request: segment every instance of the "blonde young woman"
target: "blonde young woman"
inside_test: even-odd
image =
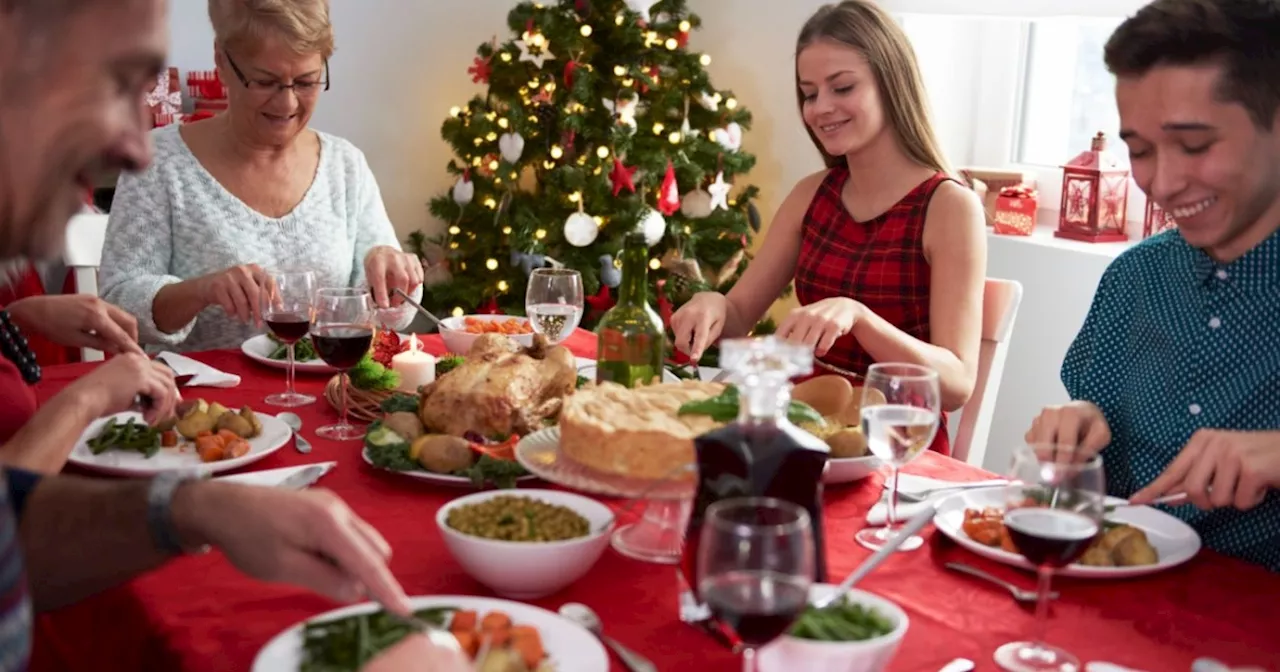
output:
[[[796,49],[796,90],[802,119],[828,167],[798,183],[777,212],[758,254],[729,294],[699,293],[671,318],[677,346],[696,360],[717,338],[745,336],[793,278],[800,305],[778,327],[779,336],[814,346],[820,373],[838,373],[856,380],[873,362],[912,362],[938,370],[944,411],[960,408],[972,393],[977,369],[986,256],[983,210],[975,195],[950,177],[929,118],[921,76],[909,40],[889,15],[867,0],[850,0],[821,8],[802,27]],[[931,449],[949,454],[948,433],[940,430]]]
[[[229,109],[210,120],[153,131],[156,159],[144,173],[121,177],[113,205],[101,267],[103,297],[137,316],[140,341],[186,350],[235,347],[261,330],[258,296],[271,269],[290,267],[316,271],[319,286],[370,286],[378,303],[386,307],[391,290],[421,291],[422,267],[418,259],[401,251],[374,177],[362,153],[346,140],[307,128],[313,110],[330,83],[328,61],[335,48],[327,0],[209,0],[209,12],[215,34],[214,60],[228,91]]]

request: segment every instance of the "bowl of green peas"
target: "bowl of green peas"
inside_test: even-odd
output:
[[[842,598],[820,610],[812,605],[836,591],[838,587],[830,584],[812,584],[809,595],[810,605],[786,634],[760,650],[758,654],[758,669],[762,672],[879,672],[887,668],[895,655],[909,625],[909,619],[903,610],[888,600],[868,592],[856,589],[851,590]]]

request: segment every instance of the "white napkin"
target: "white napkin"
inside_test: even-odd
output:
[[[898,485],[899,492],[916,493],[934,489],[962,485],[968,482],[949,481],[905,473],[900,473]],[[932,506],[938,499],[951,495],[953,491],[939,493],[922,502],[908,502],[899,497],[895,518],[898,523],[906,521],[926,506]],[[891,476],[885,475],[883,498],[868,511],[866,521],[869,526],[880,526],[885,524],[887,519],[887,503],[892,483]]]
[[[198,386],[229,388],[238,386],[242,379],[238,376],[227,373],[206,364],[185,356],[172,352],[162,352],[155,357],[169,365],[176,375],[191,375],[195,376],[186,384],[187,387]]]
[[[226,476],[216,477],[214,480],[266,487],[274,487],[278,486],[295,473],[309,468],[313,466],[320,465],[325,467],[326,473],[334,467],[336,462],[330,462],[314,463],[275,469],[249,472]]]

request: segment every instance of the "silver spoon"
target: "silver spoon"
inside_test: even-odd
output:
[[[603,625],[597,614],[587,605],[579,603],[566,603],[559,608],[559,615],[583,627],[595,635],[616,653],[620,660],[633,672],[657,672],[657,668],[652,662],[613,639],[603,634]]]
[[[982,579],[1008,590],[1016,601],[1026,603],[1035,603],[1038,599],[1037,593],[1032,590],[1024,589],[977,568],[958,562],[947,562],[944,567],[952,570]],[[1050,600],[1058,598],[1059,592],[1051,591],[1047,596]]]
[[[299,453],[308,454],[313,450],[311,444],[300,434],[303,424],[301,418],[292,412],[283,412],[276,415],[276,418],[285,423],[291,430],[296,441],[296,447]]]

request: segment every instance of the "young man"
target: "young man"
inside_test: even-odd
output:
[[[1178,220],[1178,229],[1150,238],[1119,257],[1103,275],[1088,318],[1063,362],[1062,379],[1074,402],[1042,411],[1026,440],[1079,446],[1086,454],[1102,450],[1109,492],[1143,503],[1163,494],[1186,492],[1194,505],[1170,509],[1197,529],[1208,547],[1280,572],[1280,417],[1280,0],[1156,0],[1120,26],[1107,44],[1105,61],[1117,78],[1116,98],[1135,180],[1148,196]]]
[[[391,550],[382,537],[331,494],[248,487],[162,476],[148,482],[104,481],[6,471],[6,488],[0,488],[0,672],[26,669],[32,612],[70,603],[157,566],[176,554],[209,546],[219,547],[240,570],[267,581],[291,581],[346,602],[368,594],[393,610],[407,612],[407,599],[386,565]],[[80,199],[95,167],[138,170],[150,160],[142,97],[165,63],[166,37],[166,0],[0,0],[0,259],[47,258],[60,252],[69,217],[80,207]],[[418,669],[456,669],[456,656],[441,664],[438,651],[415,639]],[[133,387],[102,402],[104,408],[120,411],[132,404]],[[122,354],[138,360],[139,370],[152,366],[142,354]],[[168,376],[165,403],[177,395]]]

